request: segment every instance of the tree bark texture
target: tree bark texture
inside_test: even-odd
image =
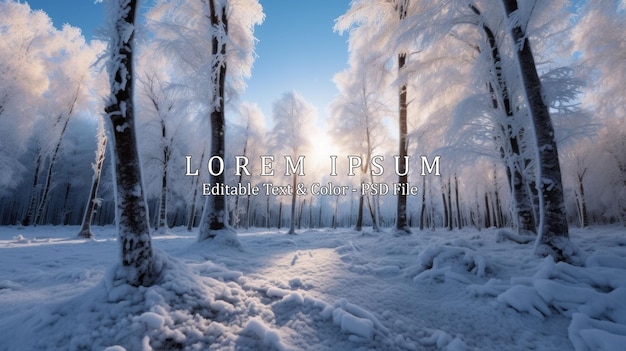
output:
[[[211,157],[218,156],[225,160],[225,81],[227,68],[226,61],[226,42],[220,39],[228,33],[228,23],[226,13],[226,6],[218,6],[217,0],[208,0],[210,12],[209,17],[213,27],[212,36],[212,54],[211,63],[212,91],[215,96],[211,96],[212,105],[210,114],[211,130]],[[226,195],[220,196],[207,196],[200,226],[199,240],[204,240],[214,238],[218,231],[228,227],[227,216]],[[224,172],[219,172],[215,175],[209,174],[209,183],[214,184],[225,184]]]
[[[93,178],[89,197],[83,219],[81,229],[78,234],[79,237],[86,238],[93,238],[94,234],[91,230],[91,221],[97,205],[97,195],[105,154],[107,142],[106,136],[103,136],[97,152]]]
[[[134,89],[133,48],[134,28],[137,0],[112,0],[111,6],[118,8],[112,12],[119,16],[114,21],[111,37],[109,71],[111,83],[111,94],[106,106],[105,111],[112,124],[114,164],[116,188],[117,225],[121,247],[122,265],[127,283],[134,286],[149,286],[154,282],[155,276],[150,234],[148,208],[144,193],[139,156],[137,145],[133,95]]]
[[[573,253],[570,246],[561,175],[556,139],[548,108],[543,98],[542,86],[539,78],[530,44],[524,29],[521,24],[517,23],[511,28],[511,33],[514,44],[517,48],[514,52],[523,86],[525,92],[535,134],[537,148],[538,188],[540,192],[540,220],[537,253],[541,255],[551,255],[556,261],[564,261]],[[510,18],[513,13],[518,10],[517,0],[503,0],[506,15]]]

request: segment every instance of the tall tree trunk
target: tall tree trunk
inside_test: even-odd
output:
[[[304,199],[300,204],[297,223],[297,229],[301,229],[302,225],[302,219],[303,209],[306,205],[306,199]]]
[[[214,96],[211,96],[211,111],[210,115],[211,127],[211,156],[225,158],[225,117],[224,113],[225,101],[225,82],[227,66],[226,61],[226,40],[222,37],[228,34],[227,10],[225,4],[221,5],[215,0],[207,0],[209,5],[211,23],[214,28],[211,33],[212,39],[212,60],[211,64],[212,74],[212,81]],[[207,196],[199,232],[199,240],[206,240],[216,237],[220,231],[228,228],[227,216],[226,195]],[[225,184],[224,172],[220,172],[215,175],[209,174],[209,180],[210,184]]]
[[[34,221],[34,225],[41,224],[42,218],[49,199],[49,192],[52,184],[53,170],[56,163],[56,160],[60,151],[62,142],[66,132],[71,117],[75,108],[82,85],[82,81],[80,81],[77,86],[72,100],[69,106],[67,113],[61,113],[58,117],[55,123],[55,128],[59,123],[63,123],[53,151],[51,155],[47,173],[46,179]]]
[[[338,204],[339,196],[336,196],[335,198],[335,202],[333,210],[332,225],[331,224],[333,230],[337,228],[338,216]]]
[[[536,253],[543,256],[550,255],[557,261],[569,260],[575,251],[570,242],[568,227],[564,203],[564,198],[556,139],[548,108],[542,96],[542,86],[539,78],[530,44],[522,24],[516,23],[511,29],[512,38],[517,49],[514,53],[525,93],[535,133],[537,152],[537,165],[540,196],[540,221]],[[505,12],[509,20],[514,12],[518,10],[517,0],[503,0]]]
[[[448,230],[452,230],[453,226],[453,213],[452,208],[451,187],[451,179],[449,175],[448,179],[447,190],[447,198],[448,210],[447,208],[448,218],[447,222],[448,224]]]
[[[488,192],[485,192],[484,201],[485,207],[485,211],[484,220],[485,218],[484,224],[485,228],[488,228],[492,226],[490,209],[489,202]]]
[[[500,150],[500,154],[507,170],[507,178],[512,196],[511,209],[518,232],[526,231],[536,233],[536,224],[532,206],[532,196],[528,190],[528,183],[523,175],[524,164],[519,141],[524,132],[517,135],[513,131],[514,115],[513,106],[509,92],[508,85],[502,70],[502,61],[497,40],[493,32],[484,20],[480,20],[482,32],[484,33],[490,52],[492,68],[492,77],[488,85],[492,98],[493,109],[502,109],[506,116],[506,120],[498,123],[500,129],[502,146]],[[469,6],[477,16],[482,16],[480,10],[474,5]]]
[[[455,202],[457,218],[457,228],[461,230],[462,225],[461,218],[461,214],[459,201],[459,197],[458,180],[456,172],[454,175],[455,191]]]
[[[97,195],[106,149],[107,139],[103,132],[100,133],[100,144],[98,147],[96,154],[96,162],[93,166],[94,172],[90,193],[83,219],[81,229],[78,234],[78,237],[87,238],[93,238],[94,234],[91,230],[91,224],[94,213],[97,207],[98,200],[97,199]]]
[[[318,216],[318,228],[322,228],[322,206],[320,202],[320,204]]]
[[[250,225],[250,211],[251,195],[249,192],[247,196],[246,207],[246,214],[245,212],[246,217],[245,217],[246,219],[244,223],[245,223],[245,229],[248,229]]]
[[[279,202],[279,207],[278,220],[277,227],[280,231],[282,224],[282,210],[283,206],[282,202],[283,201]]]
[[[108,2],[109,13],[116,17],[111,20],[108,69],[111,85],[111,91],[105,110],[112,123],[111,133],[113,137],[114,164],[116,187],[117,221],[121,250],[123,276],[128,284],[135,286],[150,286],[156,278],[150,233],[148,209],[144,191],[136,135],[136,128],[134,110],[134,67],[133,63],[134,29],[137,0],[112,0]]]
[[[194,177],[193,185],[194,190],[192,198],[192,202],[190,207],[187,228],[188,231],[191,232],[194,225],[195,225],[196,213],[197,199],[200,180],[200,177]],[[200,160],[200,164],[204,164],[204,160],[206,151],[206,145],[203,145],[202,152]]]
[[[159,202],[159,215],[157,224],[158,228],[160,234],[165,234],[168,228],[167,219],[167,172],[165,169],[162,174],[161,196]]]
[[[265,226],[268,230],[270,227],[270,198],[268,195],[266,198],[266,211],[265,220],[266,218],[265,225]]]
[[[239,204],[239,199],[240,197],[238,193],[235,197],[234,214],[230,219],[232,227],[237,228],[240,221],[239,218],[239,210],[238,212]],[[250,126],[251,122],[249,117],[247,122],[246,129],[246,135],[244,143],[242,156],[247,157],[248,138],[249,140]],[[241,184],[242,180],[243,172],[239,173],[237,184]]]
[[[291,207],[291,211],[290,228],[288,234],[296,234],[295,232],[296,210],[296,193],[297,177],[297,173],[293,171],[292,184],[292,188]]]
[[[370,213],[372,220],[373,231],[378,232],[380,231],[379,226],[378,210],[376,202],[376,195],[371,197],[374,203],[373,207],[368,195],[367,197],[368,205]],[[369,114],[365,113],[366,125],[366,131],[367,153],[366,159],[371,161],[373,150],[372,139],[371,135],[370,122]],[[361,168],[363,178],[367,174],[369,174],[371,184],[374,184],[374,176],[371,167],[369,166],[369,162],[365,162]]]
[[[25,215],[22,221],[22,226],[28,226],[32,223],[34,219],[35,209],[37,203],[38,193],[38,181],[40,169],[42,161],[41,153],[39,150],[37,153],[37,157],[35,161],[35,168],[34,172],[33,185],[31,189],[30,199],[29,200],[29,204]]]
[[[370,215],[372,219],[372,228],[374,232],[379,232],[380,230],[378,226],[377,214],[375,206],[372,202],[376,201],[375,200],[375,196],[372,196],[372,197],[371,201],[369,196],[366,196],[367,202],[367,206],[369,210]]]
[[[578,185],[578,196],[579,200],[580,222],[582,228],[589,227],[589,221],[586,200],[584,186],[583,182],[585,173],[586,173],[586,169],[577,175]]]
[[[448,208],[446,198],[445,192],[446,194],[445,184],[444,184],[441,189],[442,190],[441,195],[442,193],[442,201],[444,212],[443,223],[443,227],[448,227],[449,216],[448,212]]]
[[[165,234],[168,230],[167,215],[167,204],[168,182],[168,166],[170,161],[171,153],[170,144],[172,146],[173,140],[168,140],[167,129],[163,114],[161,117],[161,123],[162,139],[164,144],[163,149],[163,156],[161,192],[158,215],[159,213],[158,223],[157,227],[161,234]],[[153,102],[158,113],[161,114],[160,108],[157,101]],[[173,108],[170,105],[168,112]]]
[[[68,207],[71,189],[71,181],[68,181],[66,184],[61,214],[61,224],[64,225],[68,225],[71,217],[71,211]],[[67,176],[71,177],[74,175],[70,174]]]
[[[493,217],[495,226],[499,228],[503,227],[503,216],[497,180],[497,169],[494,163],[493,175],[494,197],[494,203],[492,204],[493,212]]]
[[[364,196],[362,193],[359,197],[359,200],[357,212],[357,216],[355,228],[356,231],[362,231],[363,213]]]
[[[422,178],[422,195],[421,199],[420,220],[420,226],[419,224],[420,231],[424,231],[425,221],[426,201],[426,178],[424,175]]]
[[[406,168],[405,156],[408,156],[408,146],[407,103],[407,83],[402,82],[399,92],[399,155],[400,161],[398,169],[399,173],[398,183],[403,184],[408,183],[408,174]],[[397,195],[397,210],[396,229],[398,233],[410,234],[411,232],[407,222],[407,194],[402,192]],[[406,19],[409,4],[409,0],[398,0],[397,7],[399,14],[399,21]],[[406,63],[407,53],[400,53],[398,56],[398,74],[402,80],[403,69]]]
[[[313,228],[313,221],[312,204],[312,198],[310,202],[309,200],[309,220],[308,227],[309,229]]]

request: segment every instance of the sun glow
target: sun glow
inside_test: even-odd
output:
[[[311,146],[311,150],[307,154],[307,158],[311,158],[311,164],[318,168],[321,167],[326,170],[330,164],[330,155],[337,155],[339,150],[333,143],[331,139],[326,134],[319,132],[313,140]]]

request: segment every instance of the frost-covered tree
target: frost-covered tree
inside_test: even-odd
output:
[[[312,105],[305,100],[299,93],[292,91],[284,94],[281,98],[274,102],[272,110],[272,116],[274,123],[274,127],[271,132],[271,144],[276,151],[284,151],[286,156],[290,156],[295,166],[299,156],[311,146],[310,131],[314,130],[315,110]],[[285,176],[291,176],[291,209],[290,228],[287,234],[295,234],[296,219],[297,191],[298,177],[301,169],[295,170],[286,167]]]
[[[332,115],[331,120],[331,135],[336,144],[340,145],[349,155],[359,155],[363,161],[360,168],[361,174],[361,183],[367,182],[374,183],[374,176],[369,161],[387,137],[387,131],[383,123],[383,117],[390,111],[383,96],[379,90],[384,86],[386,71],[376,67],[371,67],[372,63],[360,63],[355,57],[349,69],[338,74],[333,78],[340,93],[331,106]],[[375,231],[379,230],[378,208],[377,203],[378,198],[367,195],[367,203]],[[356,230],[361,231],[363,222],[363,210],[365,194],[360,194],[357,215]]]
[[[110,83],[110,95],[106,102],[105,111],[111,123],[112,146],[116,191],[116,219],[121,249],[122,266],[119,272],[128,284],[135,286],[150,286],[156,278],[154,256],[151,242],[147,203],[145,197],[142,179],[141,165],[137,146],[134,97],[135,76],[133,58],[134,51],[135,19],[138,6],[138,0],[108,0],[107,5],[108,33],[110,37],[107,67]]]
[[[232,156],[243,156],[248,160],[250,169],[257,169],[256,162],[263,153],[265,146],[264,141],[264,137],[266,133],[265,122],[265,117],[257,104],[248,102],[244,102],[239,105],[238,112],[238,120],[231,127],[229,137],[230,142],[228,147],[231,152]],[[240,206],[241,197],[236,195],[232,210],[231,222],[231,226],[236,227],[243,223],[246,228],[248,227],[248,220],[250,213],[250,208],[252,199],[249,193],[246,202],[245,209]],[[248,183],[254,183],[259,174],[253,173],[249,176],[242,172],[236,178],[235,184],[242,184],[245,175]]]
[[[105,130],[103,120],[99,118],[98,122],[97,143],[97,147],[95,155],[95,163],[92,164],[93,174],[91,188],[82,222],[81,228],[78,234],[79,237],[86,238],[93,238],[94,234],[91,230],[91,224],[93,216],[97,209],[101,200],[97,197],[104,161],[106,151],[107,139]]]
[[[398,73],[395,84],[398,90],[398,154],[399,160],[398,183],[408,183],[408,174],[405,159],[408,155],[408,107],[407,92],[408,80],[411,72],[406,70],[407,59],[413,52],[410,45],[388,46],[388,42],[399,43],[397,30],[407,16],[415,10],[416,6],[408,0],[357,0],[352,2],[348,11],[338,19],[335,28],[341,32],[357,27],[351,31],[350,40],[350,46],[360,51],[360,54],[371,57],[378,56],[379,68],[384,69],[384,63],[390,60],[395,61]],[[407,199],[406,194],[398,194],[397,199],[396,228],[398,233],[411,233],[407,220]]]
[[[37,101],[41,99],[48,88],[49,82],[46,70],[46,60],[49,55],[47,43],[55,42],[51,39],[54,31],[52,23],[45,13],[38,11],[32,11],[27,3],[21,3],[14,1],[1,1],[0,6],[0,59],[0,115],[0,189],[0,194],[17,187],[27,168],[19,161],[21,155],[27,150],[27,143],[37,120]]]
[[[148,16],[157,36],[166,50],[174,55],[190,90],[195,93],[199,101],[203,101],[207,106],[211,132],[210,157],[219,157],[223,159],[225,155],[225,131],[226,123],[225,112],[227,100],[232,99],[244,86],[243,80],[249,76],[253,59],[254,38],[253,33],[254,26],[261,23],[264,17],[261,7],[257,0],[203,0],[199,1],[160,1]],[[221,233],[229,237],[234,233],[228,226],[228,214],[225,196],[207,196],[200,224],[199,240],[213,239]],[[225,182],[223,171],[210,176],[208,181],[214,184]]]
[[[406,159],[408,158],[408,132],[407,111],[408,107],[407,96],[407,84],[404,70],[406,63],[408,53],[403,51],[398,54],[398,74],[400,82],[399,97],[399,117],[398,121],[399,129],[399,152],[398,183],[403,184],[408,183],[408,172]],[[397,195],[397,209],[396,228],[399,233],[411,233],[407,219],[407,193],[402,193]],[[409,9],[409,0],[397,0],[396,7],[400,23],[407,17],[407,13]]]
[[[143,138],[150,141],[139,146],[142,153],[145,167],[158,177],[153,177],[158,194],[158,216],[156,227],[161,234],[165,234],[168,228],[167,218],[168,208],[168,194],[170,190],[169,184],[171,176],[169,172],[176,146],[178,128],[183,128],[185,121],[185,114],[175,109],[176,105],[174,90],[169,88],[168,83],[162,72],[167,70],[167,66],[162,66],[155,70],[153,65],[153,69],[145,69],[143,73],[138,79],[139,83],[140,101],[145,105],[143,118],[138,119],[142,126],[141,130]],[[150,62],[154,62],[157,58],[153,58]]]
[[[210,157],[218,157],[223,160],[225,156],[225,129],[226,125],[225,116],[225,86],[227,67],[226,51],[227,45],[228,27],[227,4],[217,0],[206,0],[208,12],[205,8],[204,14],[210,19],[211,29],[210,33],[211,41],[211,53],[210,60],[211,74],[209,104],[211,132]],[[199,239],[204,240],[213,238],[228,227],[228,216],[226,196],[207,196],[200,225]],[[216,173],[210,173],[208,181],[212,184],[225,184],[224,172]]]
[[[603,181],[595,181],[609,186],[611,190],[606,194],[618,208],[617,213],[626,227],[626,158],[623,151],[626,138],[624,119],[626,112],[626,85],[626,71],[623,67],[626,56],[626,40],[623,34],[626,30],[626,14],[623,1],[587,1],[581,9],[582,16],[574,29],[574,48],[581,53],[580,62],[587,68],[585,75],[588,82],[583,101],[584,105],[593,112],[596,122],[605,126],[599,133],[598,145],[599,149],[594,156],[598,164],[594,165],[594,169],[601,169]],[[604,193],[603,189],[598,189],[595,184],[591,184],[596,190],[593,194]],[[607,212],[613,212],[613,209],[606,208]]]
[[[536,232],[536,225],[532,205],[532,200],[528,178],[524,176],[525,170],[524,158],[522,154],[522,148],[523,124],[516,123],[515,116],[515,103],[513,93],[509,87],[509,81],[504,71],[505,67],[501,53],[500,42],[502,38],[497,37],[498,29],[492,29],[493,26],[476,6],[470,5],[471,9],[477,17],[477,25],[482,32],[484,45],[478,50],[487,54],[488,69],[490,78],[487,84],[491,95],[492,104],[496,111],[495,124],[498,131],[494,133],[500,147],[500,156],[503,160],[506,167],[506,172],[512,198],[512,208],[513,216],[518,232]]]
[[[18,18],[7,21],[12,30],[19,34],[22,29],[13,26],[13,21],[33,21],[33,29],[25,29],[23,34],[17,35],[18,40],[13,40],[14,35],[7,35],[7,41],[18,48],[24,47],[25,51],[21,52],[22,59],[17,62],[7,58],[6,78],[8,87],[17,78],[21,84],[13,87],[14,91],[6,93],[7,105],[22,123],[38,122],[31,127],[32,137],[28,144],[34,154],[33,173],[33,185],[23,224],[40,224],[45,221],[44,214],[50,199],[50,193],[59,180],[55,168],[62,152],[65,137],[71,118],[84,108],[88,96],[87,81],[91,78],[90,65],[94,62],[101,47],[96,42],[92,45],[86,43],[79,29],[66,25],[60,30],[54,28],[45,15],[28,14],[29,8],[20,5],[6,10]],[[32,74],[43,79],[38,87],[32,87],[33,92],[21,95],[24,101],[19,104],[30,107],[13,110],[11,96],[20,89],[20,85],[29,84]],[[19,66],[9,67],[15,64],[26,65],[32,64],[31,72],[24,74],[19,72]],[[23,145],[23,142],[16,141],[16,145]],[[32,99],[36,94],[40,94],[37,99]],[[11,140],[13,136],[7,136],[6,140]],[[43,20],[46,24],[41,28]]]
[[[70,120],[74,113],[83,84],[82,77],[74,87],[73,92],[67,101],[66,109],[59,112],[52,125],[52,129],[48,130],[45,137],[49,137],[48,142],[51,147],[49,156],[47,154],[48,164],[43,185],[43,189],[41,195],[34,219],[33,224],[41,224],[43,215],[49,200],[49,195],[52,184],[52,179],[54,174],[54,170]],[[25,226],[29,220],[24,222]],[[31,213],[30,208],[28,213]]]
[[[532,123],[535,138],[537,154],[537,175],[539,195],[539,223],[537,245],[537,253],[541,255],[549,255],[559,261],[571,259],[575,251],[570,242],[563,190],[556,136],[552,123],[547,103],[544,99],[542,85],[538,73],[530,43],[525,30],[525,24],[528,20],[518,8],[517,0],[503,0],[504,9],[509,21],[508,25],[514,45],[514,55]]]

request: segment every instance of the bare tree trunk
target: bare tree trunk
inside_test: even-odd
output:
[[[296,210],[296,192],[297,178],[297,174],[295,171],[293,174],[292,180],[293,178],[292,184],[293,188],[292,189],[291,207],[291,211],[290,228],[288,234],[296,234],[295,232]]]
[[[61,213],[61,224],[64,225],[68,225],[71,218],[71,213],[72,211],[68,207],[71,190],[71,181],[67,181],[64,193],[64,198]],[[70,174],[67,176],[71,177],[74,175]]]
[[[480,26],[485,36],[491,54],[492,72],[493,76],[488,84],[489,90],[492,95],[492,101],[494,109],[502,108],[507,120],[499,123],[502,145],[500,149],[500,155],[505,164],[507,171],[507,178],[512,196],[511,208],[516,226],[519,232],[526,231],[536,233],[536,225],[532,207],[532,196],[528,190],[528,183],[522,173],[524,166],[519,140],[523,134],[515,135],[511,125],[514,121],[514,113],[507,83],[502,71],[502,61],[497,40],[492,30],[485,21],[479,20]],[[477,16],[481,16],[480,10],[474,5],[469,6]]]
[[[455,191],[455,202],[457,218],[457,229],[461,229],[462,226],[461,217],[460,207],[459,200],[458,180],[456,172],[454,175]]]
[[[556,139],[548,108],[542,96],[542,86],[539,78],[530,44],[522,24],[518,23],[510,29],[514,43],[518,49],[514,52],[531,116],[536,138],[538,179],[540,192],[540,222],[536,253],[543,256],[550,255],[557,261],[569,260],[574,253],[574,248],[571,246],[565,209],[561,175]],[[506,15],[510,18],[513,13],[518,10],[517,0],[503,0]]]
[[[238,193],[235,197],[234,214],[230,219],[232,227],[237,228],[240,221],[239,218],[239,199],[240,197]],[[246,157],[247,155],[248,140],[249,138],[250,126],[251,122],[249,116],[246,127],[246,135],[244,143],[242,156]],[[237,184],[241,184],[243,175],[243,171],[239,173]]]
[[[188,231],[191,232],[193,227],[195,224],[196,214],[197,198],[200,180],[200,177],[195,177],[194,180],[194,187],[193,185],[194,190],[192,198],[192,202],[190,207],[187,228]],[[202,149],[203,150],[201,156],[200,160],[200,164],[204,163],[206,149],[205,144]]]
[[[321,228],[322,226],[322,206],[320,202],[320,204],[318,216],[318,228]]]
[[[338,217],[337,219],[338,213],[338,204],[339,196],[336,196],[335,201],[335,203],[333,211],[332,225],[331,225],[333,229],[336,229],[337,227]]]
[[[424,175],[422,178],[422,195],[421,199],[420,220],[420,226],[419,224],[420,231],[424,231],[425,222],[426,202],[426,178]]]
[[[359,201],[357,211],[357,216],[355,228],[356,231],[361,231],[362,229],[363,213],[364,195],[362,194],[360,195],[359,196]]]
[[[308,227],[309,229],[313,228],[313,222],[312,205],[312,198],[310,202],[309,200],[309,220]]]
[[[225,117],[224,113],[225,99],[225,83],[227,66],[226,61],[226,40],[221,37],[228,34],[228,26],[226,5],[216,6],[216,0],[208,0],[210,11],[210,20],[213,27],[212,35],[212,85],[218,89],[212,89],[217,95],[211,97],[212,110],[210,114],[211,126],[211,157],[219,156],[223,160],[225,156]],[[199,232],[199,240],[211,239],[217,236],[220,231],[228,228],[227,216],[226,195],[207,196]],[[219,172],[215,175],[209,174],[209,183],[214,184],[225,184],[224,172]]]
[[[447,192],[447,201],[448,207],[447,211],[448,215],[448,221],[447,219],[448,225],[448,230],[452,230],[453,226],[453,215],[452,208],[451,187],[451,179],[452,178],[448,177]]]
[[[375,206],[376,205],[371,203],[375,201],[375,196],[372,196],[372,200],[371,201],[369,196],[366,196],[367,201],[367,205],[369,210],[370,215],[372,219],[372,224],[373,228],[372,228],[374,232],[379,232],[380,230],[378,226],[377,214]]]
[[[280,229],[282,227],[283,223],[283,204],[282,200],[279,204],[278,202],[278,229]]]
[[[93,238],[94,234],[91,230],[91,221],[97,207],[98,200],[97,199],[97,195],[101,174],[103,164],[106,151],[107,137],[102,132],[100,143],[96,155],[96,162],[94,165],[94,172],[91,189],[85,212],[83,218],[81,229],[78,234],[79,237],[86,238]]]
[[[302,219],[303,209],[306,205],[306,199],[305,199],[300,203],[300,207],[298,212],[297,229],[301,229],[302,225]]]
[[[40,151],[37,151],[37,157],[35,163],[35,168],[34,172],[33,185],[31,191],[30,197],[29,204],[27,211],[22,221],[22,226],[28,226],[33,223],[36,204],[37,204],[38,192],[38,181],[41,164],[42,159]]]
[[[494,163],[493,175],[494,197],[494,204],[492,205],[493,211],[493,217],[495,226],[499,228],[503,227],[503,218],[502,209],[499,192],[498,188],[497,177],[497,171]]]
[[[246,219],[244,223],[245,223],[245,229],[248,229],[250,225],[250,208],[251,198],[251,194],[249,194],[247,195],[246,208]]]
[[[67,119],[66,119],[59,138],[56,144],[50,159],[46,176],[46,181],[45,181],[42,193],[37,209],[33,224],[36,225],[41,224],[43,213],[47,205],[49,192],[51,185],[54,167],[58,155],[65,131],[67,127],[69,120],[69,115]],[[59,115],[59,120],[61,117]]]
[[[133,56],[135,15],[137,7],[137,0],[113,0],[108,2],[110,13],[116,16],[111,22],[111,37],[109,47],[110,56],[108,65],[111,84],[111,92],[105,110],[112,123],[111,133],[113,137],[114,164],[116,185],[117,220],[122,258],[123,275],[127,283],[134,286],[150,286],[156,278],[150,234],[148,209],[143,186],[139,156],[137,146],[133,96],[134,82]]]
[[[580,217],[581,228],[589,227],[589,221],[587,208],[583,181],[587,169],[586,168],[577,175],[578,185],[578,194],[577,199]]]
[[[485,211],[484,220],[485,218],[484,224],[485,228],[488,228],[492,226],[490,209],[489,204],[488,192],[485,192],[484,200],[485,204]]]
[[[377,200],[376,195],[372,197],[372,201],[368,195],[367,200],[368,206],[372,220],[373,232],[380,232],[379,221],[379,212]],[[372,150],[371,145],[371,140],[370,136],[369,127],[368,128],[367,142],[368,144],[368,151],[367,160],[371,159]],[[369,175],[371,184],[374,184],[374,176],[370,167],[368,173],[366,166],[366,171]]]
[[[81,80],[77,86],[73,99],[69,106],[67,114],[61,113],[58,117],[55,123],[55,128],[59,123],[63,123],[61,130],[54,149],[51,155],[50,162],[48,168],[46,179],[34,221],[34,225],[41,224],[43,214],[47,204],[53,175],[53,171],[61,146],[68,125],[77,101],[82,84]],[[63,118],[65,114],[65,120]]]
[[[160,196],[159,210],[158,229],[161,234],[165,234],[168,228],[167,219],[167,202],[168,180],[167,181],[168,174],[169,152],[169,148],[166,146],[164,149],[164,161],[162,173],[161,198]],[[165,128],[163,123],[163,133],[165,137]]]
[[[402,83],[399,93],[399,155],[400,161],[398,169],[399,173],[398,183],[403,184],[408,183],[408,174],[406,168],[405,157],[408,156],[408,140],[407,109],[408,105],[407,100],[407,83]],[[396,229],[398,233],[410,234],[411,230],[407,223],[407,194],[402,192],[397,195],[397,210]],[[409,0],[399,0],[397,6],[400,22],[406,18],[409,4]],[[406,62],[407,53],[400,53],[398,56],[398,74],[401,75]]]
[[[268,230],[270,227],[270,198],[268,195],[266,198],[266,209],[265,222],[265,226]]]
[[[442,189],[441,195],[442,193],[442,200],[444,212],[443,223],[443,227],[448,227],[449,223],[448,225],[449,220],[448,209],[445,193],[445,185],[443,185],[441,191]]]

